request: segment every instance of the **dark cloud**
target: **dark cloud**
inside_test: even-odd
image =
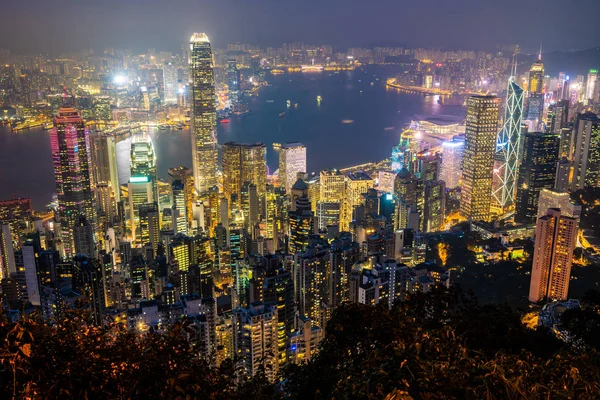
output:
[[[1,47],[7,47],[16,52],[60,52],[90,47],[101,48],[106,47],[144,49],[151,47],[175,51],[186,42],[192,31],[206,31],[218,47],[237,40],[264,46],[278,46],[287,41],[302,41],[315,44],[328,43],[341,47],[381,44],[404,44],[412,46],[432,46],[448,48],[491,48],[498,44],[520,43],[526,48],[535,48],[541,41],[547,49],[587,48],[600,43],[600,25],[596,22],[600,11],[600,0],[309,0],[40,0],[3,0],[0,28]]]

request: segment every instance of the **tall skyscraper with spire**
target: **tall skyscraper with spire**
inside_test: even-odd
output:
[[[524,90],[515,82],[516,72],[516,52],[513,58],[513,70],[508,82],[507,94],[503,127],[498,133],[495,159],[500,163],[500,167],[494,171],[502,184],[493,191],[494,200],[504,212],[513,204],[516,189],[518,170],[519,153],[521,138],[521,131],[524,97]]]
[[[531,132],[537,130],[537,125],[542,121],[544,105],[543,83],[544,75],[544,65],[542,61],[542,50],[540,46],[540,50],[537,61],[531,66],[529,73],[528,90],[529,94],[528,99],[528,107],[527,120],[532,121],[530,122],[536,126],[529,126]]]
[[[215,90],[212,52],[209,40],[205,33],[194,33],[190,40],[190,98],[192,114],[192,146],[193,168],[195,187],[198,193],[206,193],[209,189],[217,184],[218,160]]]
[[[83,120],[74,108],[61,108],[53,119],[54,127],[51,131],[50,137],[58,203],[58,213],[61,226],[61,236],[65,255],[75,255],[73,231],[76,223],[82,215],[90,224],[95,225],[95,211],[90,170],[90,147],[88,133]]]

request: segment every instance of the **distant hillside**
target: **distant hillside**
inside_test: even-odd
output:
[[[556,76],[562,71],[573,77],[577,75],[587,75],[590,69],[600,69],[600,47],[591,49],[571,51],[567,52],[561,51],[557,51],[543,54],[543,59],[546,75]],[[522,68],[526,68],[535,61],[536,57],[532,55],[530,56],[520,55],[519,65],[524,64]]]

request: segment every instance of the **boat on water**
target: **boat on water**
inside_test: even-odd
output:
[[[340,122],[343,124],[350,124],[354,123],[354,120],[349,119],[345,119]]]
[[[285,112],[281,112],[279,115],[280,117],[284,117],[285,116]]]
[[[271,99],[264,101],[267,103],[272,103],[275,101]]]
[[[274,142],[272,146],[273,146],[273,148],[277,150],[281,149],[282,145],[280,144],[282,143]]]
[[[227,124],[231,121],[227,118],[223,118],[225,119],[221,119],[219,122],[222,124]]]
[[[160,126],[159,124],[159,129],[162,130],[167,130],[168,128],[169,127],[163,124],[161,124]]]
[[[42,127],[43,127],[44,130],[48,130],[52,129],[54,125],[53,124],[52,122],[48,122],[44,123]]]
[[[301,71],[304,72],[322,72],[324,69],[325,68],[321,65],[317,65],[314,64],[310,65],[302,65],[301,67]]]
[[[28,122],[24,122],[18,123],[11,129],[16,132],[22,130],[32,128],[41,127],[45,124],[44,123],[43,121],[26,121]]]
[[[239,112],[234,112],[233,115],[237,117],[243,117],[253,113],[251,110],[247,110],[249,111]]]

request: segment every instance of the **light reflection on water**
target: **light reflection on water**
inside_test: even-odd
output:
[[[326,72],[308,77],[301,74],[286,74],[269,78],[271,85],[260,90],[259,95],[250,99],[251,114],[241,118],[230,118],[230,123],[218,126],[219,143],[234,141],[246,143],[262,142],[267,145],[267,160],[270,171],[278,169],[278,156],[271,144],[298,141],[307,145],[307,159],[309,172],[335,167],[339,168],[371,161],[377,161],[390,156],[391,148],[398,143],[400,131],[413,115],[442,114],[465,115],[462,107],[447,107],[439,104],[436,96],[423,96],[386,90],[384,82],[393,73],[379,68],[372,71],[358,71],[335,74]],[[49,202],[55,190],[48,132],[40,129],[34,129],[13,134],[8,127],[0,127],[0,199],[9,198],[13,195],[32,198],[37,209]],[[153,141],[156,153],[159,178],[166,179],[168,167],[182,165],[191,167],[191,140],[189,130],[167,130],[151,129],[149,133]],[[129,177],[130,137],[117,144],[117,158],[120,183],[127,182]],[[354,122],[344,124],[344,119]],[[322,98],[319,106],[317,96]],[[287,108],[288,99],[292,106]]]

